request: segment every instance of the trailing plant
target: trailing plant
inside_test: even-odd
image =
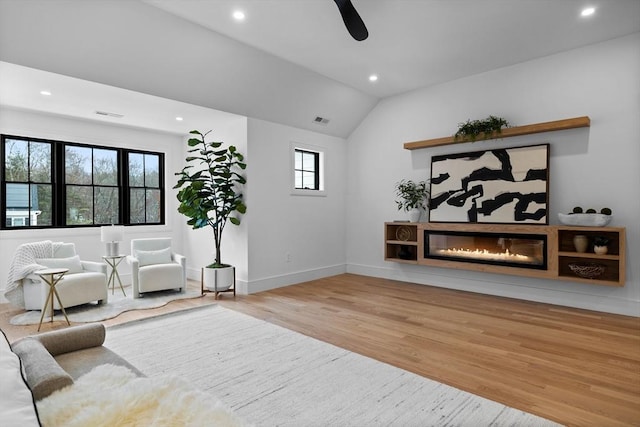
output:
[[[428,208],[429,204],[429,197],[430,195],[428,181],[415,182],[411,180],[406,180],[404,179],[397,183],[396,184],[396,194],[397,198],[396,201],[398,210],[408,211],[415,208],[424,209]]]
[[[195,154],[186,157],[187,165],[179,172],[174,174],[179,177],[177,184],[172,188],[179,189],[177,199],[181,202],[177,211],[189,218],[187,222],[194,229],[210,226],[213,230],[215,246],[215,262],[207,267],[216,268],[228,266],[221,263],[221,247],[223,231],[228,221],[235,225],[240,225],[240,219],[236,214],[245,214],[247,208],[243,201],[243,195],[239,188],[247,182],[245,178],[240,172],[245,169],[244,156],[232,145],[222,149],[223,142],[206,142],[205,138],[210,132],[204,133],[194,130],[189,133],[197,136],[188,140],[189,152]]]
[[[503,118],[490,115],[489,117],[483,120],[468,120],[463,123],[459,123],[457,131],[454,136],[454,140],[462,139],[474,142],[478,139],[489,139],[495,137],[496,134],[500,134],[503,127],[508,127],[509,125],[508,121]]]

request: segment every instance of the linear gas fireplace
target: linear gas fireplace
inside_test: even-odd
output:
[[[525,268],[547,270],[547,235],[525,234],[494,232],[470,232],[456,231],[424,230],[424,257],[434,259]]]

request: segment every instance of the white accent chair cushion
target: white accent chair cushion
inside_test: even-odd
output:
[[[171,238],[151,238],[147,239],[131,239],[131,255],[127,258],[132,270],[133,298],[139,298],[143,293],[170,289],[178,289],[182,292],[186,292],[186,257],[173,252],[171,246]]]
[[[75,254],[75,245],[71,243],[65,243],[57,246],[52,258],[40,258],[36,261],[45,267],[54,268],[69,268],[69,270],[57,284],[56,289],[65,308],[92,302],[104,303],[108,302],[107,277],[107,268],[106,263],[83,261]],[[44,282],[41,277],[36,274],[32,274],[23,280],[25,310],[42,310],[49,291],[49,285]],[[54,309],[61,309],[58,301],[54,297]],[[50,315],[50,305],[45,308],[46,315]]]

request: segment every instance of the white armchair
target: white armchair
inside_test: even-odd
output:
[[[76,254],[74,243],[54,243],[53,248],[53,257],[36,259],[36,263],[43,266],[52,268],[59,267],[70,269],[56,285],[56,290],[64,307],[65,308],[96,301],[100,304],[108,302],[107,279],[107,268],[105,264],[100,262],[81,261]],[[42,310],[49,291],[49,285],[37,274],[33,273],[22,279],[25,310]],[[54,298],[54,309],[59,310],[61,305]],[[49,304],[45,309],[45,315],[50,315],[51,307]]]
[[[178,289],[182,292],[186,292],[186,257],[173,252],[171,248],[171,238],[150,238],[146,239],[132,239],[131,244],[131,255],[127,258],[132,270],[133,298],[139,298],[142,293],[171,289]]]

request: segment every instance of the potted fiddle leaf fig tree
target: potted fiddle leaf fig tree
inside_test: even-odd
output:
[[[223,148],[223,142],[207,142],[206,137],[211,131],[204,133],[194,130],[189,133],[195,136],[188,140],[189,154],[186,158],[187,165],[175,175],[179,177],[174,189],[179,189],[177,196],[180,204],[177,210],[188,218],[187,222],[194,230],[210,226],[213,232],[215,251],[215,261],[203,269],[203,280],[205,288],[217,292],[228,290],[235,282],[234,267],[223,263],[221,251],[223,232],[227,223],[240,224],[239,214],[244,214],[246,210],[241,190],[246,181],[242,171],[246,169],[243,155],[232,145]]]

